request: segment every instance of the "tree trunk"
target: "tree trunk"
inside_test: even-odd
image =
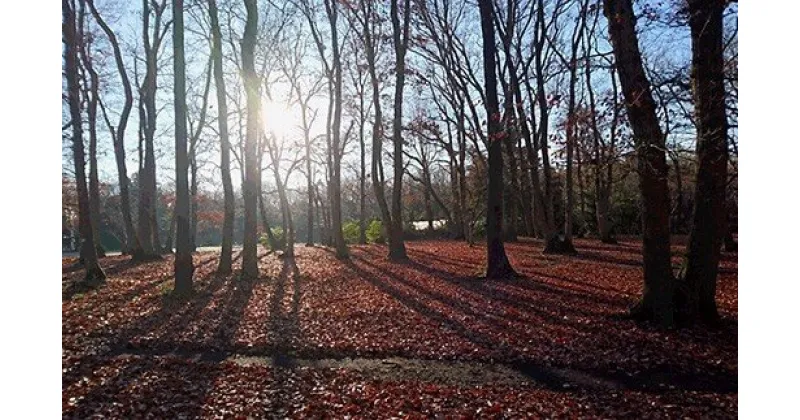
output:
[[[674,318],[672,300],[674,284],[670,258],[669,205],[664,137],[657,118],[649,81],[645,73],[639,49],[631,0],[604,0],[604,12],[609,24],[609,32],[621,84],[636,146],[642,203],[644,279],[644,289],[642,299],[632,310],[632,315],[641,319],[653,319],[663,326],[672,326]]]
[[[234,194],[231,176],[230,159],[230,146],[227,115],[227,102],[222,59],[222,36],[218,21],[218,12],[216,0],[209,0],[209,12],[212,36],[212,57],[218,107],[218,120],[221,156],[221,173],[224,195],[224,215],[222,233],[222,243],[220,261],[217,270],[219,274],[226,275],[232,273],[232,253],[235,211]]]
[[[554,252],[558,250],[560,242],[555,222],[554,203],[551,169],[548,150],[548,105],[546,95],[544,73],[544,45],[546,34],[546,25],[544,15],[544,0],[538,0],[536,21],[537,31],[534,53],[534,62],[536,73],[536,91],[539,110],[539,117],[538,148],[541,149],[543,180],[544,182],[542,206],[543,219],[543,235],[546,242],[544,250],[545,253]],[[533,149],[537,149],[536,144]]]
[[[125,232],[125,239],[123,243],[123,251],[132,252],[140,248],[133,224],[130,200],[129,185],[125,155],[124,138],[128,120],[133,104],[133,97],[131,85],[125,68],[120,47],[115,35],[98,12],[92,0],[86,0],[94,17],[108,38],[111,43],[118,72],[122,81],[124,92],[124,104],[116,130],[109,124],[112,138],[114,142],[114,151],[120,189],[121,207]]]
[[[85,157],[80,106],[80,91],[77,66],[78,58],[78,43],[74,10],[68,0],[62,0],[62,7],[63,23],[62,30],[65,49],[65,69],[68,91],[68,98],[73,136],[73,149],[79,210],[79,228],[81,239],[81,254],[86,272],[84,280],[90,286],[98,286],[104,282],[106,277],[104,272],[99,263],[96,251],[95,240],[91,224],[90,203],[85,171]]]
[[[330,4],[329,20],[331,28],[331,38],[333,53],[332,63],[334,75],[334,105],[332,127],[332,163],[330,184],[331,226],[335,251],[337,258],[348,258],[348,250],[344,238],[342,228],[341,197],[341,161],[342,157],[341,142],[342,87],[342,69],[340,57],[340,50],[337,27],[339,3],[333,0]]]
[[[410,17],[410,0],[404,0],[404,16],[402,29],[399,15],[398,0],[391,0],[390,11],[392,24],[395,59],[395,87],[393,109],[394,113],[392,126],[393,130],[392,136],[394,148],[393,161],[394,175],[393,180],[391,222],[389,229],[389,259],[396,261],[408,260],[403,235],[402,204],[402,179],[404,171],[402,158],[403,154],[402,121],[403,92],[405,83],[405,56],[407,48]]]
[[[173,31],[174,69],[174,98],[175,132],[176,180],[176,203],[175,207],[176,229],[176,250],[174,266],[175,272],[175,293],[181,296],[192,292],[192,277],[194,269],[191,250],[190,202],[188,176],[189,162],[187,148],[186,105],[186,87],[185,74],[183,0],[174,0],[172,8],[174,27]]]
[[[243,187],[244,203],[244,235],[242,257],[242,277],[246,279],[254,279],[258,277],[257,245],[257,208],[259,191],[257,179],[260,175],[256,153],[256,145],[258,138],[260,116],[259,115],[259,83],[254,66],[254,53],[258,24],[258,13],[256,0],[245,0],[247,15],[244,34],[242,42],[242,58],[247,104],[247,122],[244,157],[245,169],[245,183]]]
[[[721,17],[726,3],[722,0],[708,1],[691,0],[689,5],[692,46],[692,73],[697,129],[697,147],[698,169],[696,180],[695,205],[692,228],[689,238],[685,275],[682,279],[678,302],[680,315],[690,321],[697,319],[708,322],[716,322],[719,317],[715,300],[717,275],[722,243],[726,233],[726,222],[725,193],[727,178],[728,153],[727,144],[727,119],[724,98],[723,22]]]
[[[97,163],[97,117],[99,86],[99,77],[94,68],[90,49],[93,42],[84,35],[85,1],[81,1],[79,11],[79,38],[83,40],[79,47],[84,68],[89,77],[88,81],[84,79],[85,83],[84,94],[87,99],[87,112],[89,132],[89,189],[91,222],[97,255],[101,257],[105,256],[104,248],[100,242],[99,227],[101,221],[100,208],[99,177]]]
[[[503,164],[502,147],[504,132],[502,128],[497,95],[497,82],[495,70],[496,45],[493,24],[493,6],[491,0],[479,0],[478,5],[480,13],[483,44],[483,61],[486,98],[485,104],[488,123],[488,160],[487,221],[486,231],[487,239],[487,260],[486,279],[499,279],[517,276],[506,255],[503,240]]]

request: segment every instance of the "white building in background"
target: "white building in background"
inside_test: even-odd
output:
[[[423,231],[428,229],[428,220],[422,221],[416,221],[412,222],[413,228],[416,231]],[[439,220],[433,220],[433,226],[435,230],[441,229],[446,223],[445,219]]]

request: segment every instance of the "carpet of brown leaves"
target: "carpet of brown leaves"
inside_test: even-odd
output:
[[[427,417],[439,415],[494,417],[546,416],[551,417],[735,417],[737,408],[737,254],[723,254],[717,299],[724,321],[720,327],[665,331],[618,318],[641,292],[641,245],[633,240],[610,246],[589,240],[577,240],[578,256],[544,256],[537,241],[506,244],[511,262],[524,277],[505,281],[479,280],[486,250],[451,241],[408,242],[409,263],[389,263],[385,246],[352,246],[350,261],[338,261],[328,249],[298,247],[294,262],[261,252],[259,281],[243,282],[234,276],[215,276],[216,253],[196,253],[195,292],[191,298],[181,302],[171,297],[172,259],[135,265],[123,257],[109,257],[102,260],[110,279],[105,287],[80,294],[72,285],[83,274],[64,262],[62,317],[63,416],[84,418],[93,414],[105,417],[317,417],[326,413],[341,417]],[[524,374],[530,380],[517,385],[440,383],[400,376],[392,381],[352,369],[293,365],[292,360],[401,357],[418,360],[470,361],[488,369],[500,363]],[[277,362],[268,366],[244,366],[230,361],[232,355],[272,356]],[[677,265],[682,247],[675,246]],[[603,384],[590,388],[585,383]]]

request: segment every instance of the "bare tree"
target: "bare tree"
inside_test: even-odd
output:
[[[486,89],[486,101],[485,105],[488,122],[488,167],[489,177],[488,186],[486,234],[487,238],[487,262],[486,277],[490,279],[498,279],[516,276],[506,254],[503,242],[503,167],[502,144],[504,132],[502,127],[497,92],[497,79],[495,71],[495,58],[497,51],[494,32],[493,5],[491,0],[479,0],[478,5],[481,18],[481,25],[483,40],[483,66]]]
[[[121,207],[124,226],[125,239],[123,243],[123,252],[132,252],[140,248],[138,237],[135,233],[132,218],[127,170],[124,141],[127,124],[133,103],[133,96],[131,84],[127,74],[119,43],[115,34],[107,24],[98,11],[94,4],[94,0],[86,0],[92,14],[95,19],[108,38],[113,50],[116,66],[124,89],[124,104],[116,128],[111,124],[102,101],[98,101],[102,111],[114,144],[114,151],[117,168],[119,186],[120,190]]]
[[[689,22],[692,40],[692,80],[697,128],[697,151],[698,165],[693,222],[689,238],[688,254],[679,294],[680,314],[688,320],[698,319],[709,322],[716,322],[719,317],[715,300],[718,265],[727,223],[726,194],[728,155],[728,126],[725,99],[723,40],[723,13],[727,0],[703,1],[688,1]]]
[[[79,216],[79,227],[81,239],[81,254],[86,272],[84,281],[91,286],[97,286],[103,283],[106,277],[104,272],[99,263],[96,251],[94,234],[92,229],[89,196],[86,179],[85,168],[85,160],[80,103],[80,89],[78,77],[78,45],[80,41],[77,37],[75,12],[69,0],[62,0],[62,30],[65,53],[64,61],[68,92],[68,99],[73,136],[72,140],[76,182],[78,194]]]
[[[256,0],[245,0],[247,14],[241,52],[244,82],[247,99],[247,121],[244,157],[244,183],[243,187],[244,203],[244,236],[242,256],[242,278],[253,279],[258,278],[257,245],[257,202],[259,194],[259,161],[256,151],[256,145],[258,141],[260,110],[259,80],[254,68],[254,53],[258,23],[258,12]]]
[[[220,259],[217,272],[224,275],[232,273],[232,252],[235,209],[233,185],[231,177],[230,156],[231,147],[229,138],[228,121],[227,95],[223,70],[222,55],[222,36],[219,23],[218,10],[216,0],[208,0],[212,40],[212,48],[211,52],[218,109],[218,122],[220,142],[220,155],[221,159],[220,170],[223,185],[224,197],[224,215],[222,233],[222,243]]]
[[[635,18],[631,0],[604,0],[604,13],[608,21],[609,31],[623,94],[636,145],[642,204],[644,277],[644,289],[642,298],[631,311],[633,316],[640,319],[653,319],[663,326],[671,326],[674,321],[672,300],[674,283],[670,258],[669,193],[667,182],[668,171],[665,154],[665,140],[656,115],[656,107],[652,96],[650,83],[644,70],[635,27]]]
[[[178,295],[191,293],[192,289],[192,277],[194,269],[191,251],[190,201],[188,179],[188,172],[189,160],[187,150],[186,85],[185,74],[183,0],[173,0],[172,9],[174,24],[173,36],[174,66],[174,96],[175,130],[176,191],[176,203],[175,207],[176,223],[176,252],[174,265],[175,273],[175,291]]]

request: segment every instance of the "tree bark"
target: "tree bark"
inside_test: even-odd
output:
[[[73,149],[79,210],[79,228],[81,239],[81,254],[86,272],[84,280],[88,285],[95,287],[103,283],[106,277],[104,272],[99,263],[95,246],[95,240],[91,224],[90,203],[85,171],[85,154],[83,141],[82,122],[80,107],[80,90],[78,78],[78,43],[74,10],[68,0],[62,0],[62,10],[63,22],[62,26],[63,40],[65,47],[65,71],[67,80],[68,98],[73,136]]]
[[[666,327],[673,325],[674,319],[672,299],[674,284],[670,258],[669,193],[667,182],[667,167],[665,153],[665,140],[658,121],[650,84],[645,73],[638,44],[638,39],[635,28],[635,19],[631,0],[604,0],[604,13],[609,23],[609,32],[629,119],[632,127],[637,155],[642,202],[644,279],[644,290],[641,300],[632,310],[632,315],[641,319],[652,319]]]
[[[503,240],[503,166],[502,145],[504,132],[501,125],[501,119],[497,94],[497,80],[495,70],[496,44],[493,23],[493,5],[491,0],[479,0],[478,5],[480,13],[483,44],[483,61],[486,99],[485,105],[488,122],[488,170],[489,174],[487,197],[487,224],[486,228],[487,244],[487,258],[486,279],[499,279],[517,276],[506,255]]]
[[[175,291],[178,295],[192,293],[192,277],[194,270],[191,251],[190,201],[188,177],[189,161],[187,149],[186,104],[186,85],[185,76],[183,0],[173,0],[172,8],[174,27],[173,31],[174,69],[174,98],[175,132],[176,180],[176,203],[175,207],[176,229],[176,250],[174,266],[175,272]]]
[[[218,11],[216,0],[209,0],[209,15],[211,24],[212,40],[212,57],[218,108],[218,124],[220,140],[221,164],[220,168],[224,195],[224,215],[222,233],[222,242],[220,260],[217,270],[218,274],[226,275],[232,273],[232,253],[235,211],[234,194],[231,176],[230,159],[230,145],[228,125],[228,113],[226,91],[222,60],[222,36],[218,20]]]
[[[725,106],[723,40],[723,26],[722,15],[725,5],[724,0],[704,1],[693,0],[688,2],[690,16],[689,20],[692,42],[692,73],[697,129],[697,146],[698,170],[696,180],[695,207],[684,276],[681,280],[680,291],[678,295],[679,314],[689,322],[697,319],[707,322],[716,322],[719,317],[715,300],[716,285],[721,248],[726,232],[726,201],[725,192],[727,180],[728,151],[727,144],[727,118]]]
[[[124,93],[124,104],[116,130],[109,123],[109,127],[114,144],[114,151],[120,189],[121,207],[125,232],[124,251],[133,253],[140,248],[134,227],[132,217],[129,188],[129,181],[126,164],[124,138],[128,120],[133,104],[133,97],[131,84],[127,75],[118,40],[113,32],[96,9],[93,0],[86,0],[92,14],[110,41],[113,50],[116,67],[122,81]]]
[[[256,153],[256,145],[258,138],[260,116],[259,111],[260,102],[258,77],[255,72],[254,63],[254,53],[258,24],[258,13],[256,0],[245,0],[247,15],[242,45],[242,58],[247,104],[247,119],[244,157],[245,169],[245,183],[243,187],[244,203],[244,235],[242,257],[242,277],[246,279],[254,279],[258,277],[257,247],[257,202],[259,193],[258,182],[260,175]]]
[[[402,114],[403,96],[405,81],[405,59],[408,43],[408,36],[410,20],[410,0],[404,0],[404,15],[401,27],[398,5],[398,0],[391,0],[390,11],[392,24],[395,59],[395,87],[393,107],[394,113],[393,117],[392,134],[394,150],[393,157],[393,166],[394,172],[392,194],[391,224],[389,228],[389,256],[391,260],[399,261],[408,259],[403,236],[402,205],[402,179],[404,171],[403,164]]]

